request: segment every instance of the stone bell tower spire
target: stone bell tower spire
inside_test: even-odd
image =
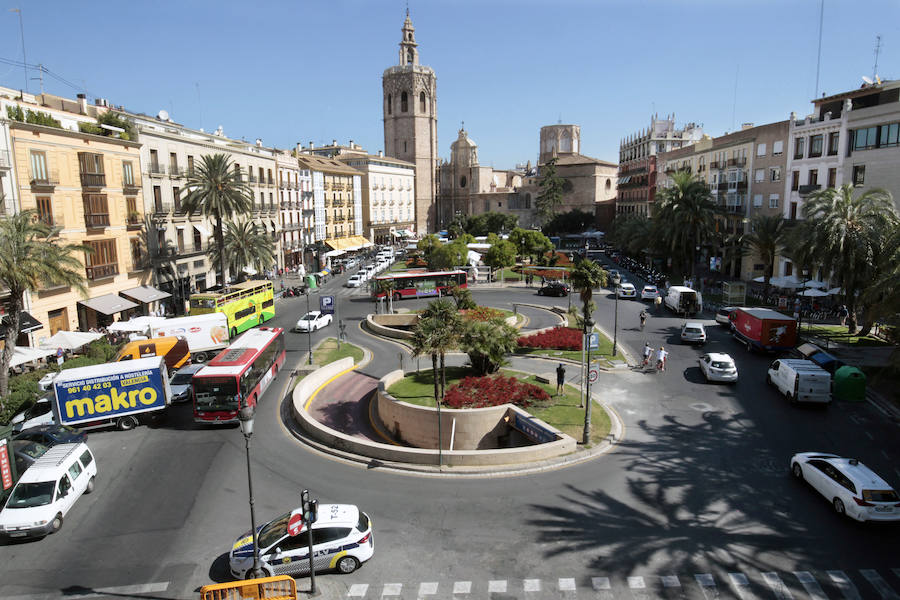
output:
[[[417,46],[415,39],[415,29],[413,26],[407,8],[406,17],[402,29],[402,38],[400,43],[399,60],[399,65],[403,66],[408,65],[419,65],[419,60]]]

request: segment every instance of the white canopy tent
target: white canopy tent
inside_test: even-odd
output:
[[[113,323],[107,327],[107,331],[122,332],[146,332],[151,325],[158,324],[166,320],[164,317],[144,316],[140,316],[127,321],[118,321]]]
[[[814,279],[812,280],[803,280],[802,282],[804,287],[809,288],[825,289],[827,287],[827,283],[823,281]]]
[[[839,295],[844,293],[842,288],[838,287],[835,287],[828,290],[827,289],[827,294],[830,295]]]
[[[77,332],[61,330],[52,336],[41,341],[40,344],[42,348],[50,350],[54,352],[59,348],[66,350],[75,350],[97,339],[103,337],[101,333],[81,332]]]
[[[830,295],[826,292],[818,289],[812,288],[803,291],[798,295],[806,297],[821,297]]]
[[[52,350],[40,348],[36,348],[25,346],[16,346],[14,349],[13,355],[10,362],[9,367],[15,367],[23,364],[41,359],[56,353],[56,349]]]
[[[804,283],[792,276],[787,276],[785,277],[773,277],[770,281],[771,285],[781,288],[791,289],[796,288],[800,288],[804,287]]]

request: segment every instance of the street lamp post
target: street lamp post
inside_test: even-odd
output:
[[[251,520],[251,529],[253,541],[253,565],[251,573],[252,577],[257,579],[261,574],[259,562],[258,535],[256,526],[253,493],[250,456],[250,440],[253,432],[254,416],[254,408],[250,406],[246,406],[239,411],[238,416],[241,430],[245,440],[246,457],[247,463],[249,496],[249,500]]]
[[[592,405],[590,387],[590,338],[593,326],[593,322],[589,315],[585,315],[584,322],[584,344],[586,348],[586,352],[587,376],[585,382],[585,418],[583,434],[583,444],[586,445],[590,442],[591,426],[591,407]]]
[[[614,339],[613,343],[612,354],[613,358],[615,358],[617,351],[617,331],[618,309],[619,290],[617,286],[614,291],[615,295],[614,320]]]
[[[311,326],[307,320],[307,327],[308,349],[308,365],[312,365],[311,340]],[[307,316],[310,312],[310,299],[309,301],[310,291],[307,287],[305,296],[306,294]]]

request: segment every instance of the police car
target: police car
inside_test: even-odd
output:
[[[321,570],[332,569],[344,574],[353,572],[364,562],[371,558],[374,552],[374,539],[369,517],[354,505],[340,504],[323,504],[318,506],[318,518],[312,526],[314,568],[316,572]],[[288,532],[288,523],[292,514],[302,512],[299,508],[293,513],[286,513],[262,526],[258,529],[259,562],[265,576],[280,575],[298,576],[309,573],[308,541],[307,524],[303,524],[300,534],[292,537]],[[229,554],[231,575],[239,579],[252,577],[253,561],[253,540],[250,530],[236,540]]]

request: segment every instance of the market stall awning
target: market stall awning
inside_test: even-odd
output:
[[[102,337],[101,333],[81,332],[69,331],[61,330],[52,336],[41,341],[40,346],[45,349],[49,349],[55,351],[59,348],[66,350],[74,350]]]
[[[30,362],[55,354],[56,350],[52,350],[22,346],[16,346],[13,351],[13,355],[9,364],[9,367],[13,367]]]
[[[43,328],[42,324],[26,311],[20,311],[19,316],[19,333],[28,333]],[[5,336],[9,325],[10,319],[8,315],[4,315],[0,323],[0,336]]]
[[[171,294],[150,286],[140,286],[119,292],[120,295],[125,296],[130,299],[144,304],[148,304],[155,301],[171,297]]]
[[[346,250],[341,250],[335,249],[337,250],[332,250],[327,252],[323,254],[323,257],[327,258],[340,256],[346,254]]]
[[[114,294],[108,294],[87,300],[79,301],[78,303],[94,311],[107,315],[113,315],[122,311],[137,307],[137,304],[119,296]]]
[[[112,324],[108,327],[108,331],[129,332],[146,332],[152,325],[160,323],[166,320],[165,317],[143,316],[139,316],[127,321],[118,321]]]

